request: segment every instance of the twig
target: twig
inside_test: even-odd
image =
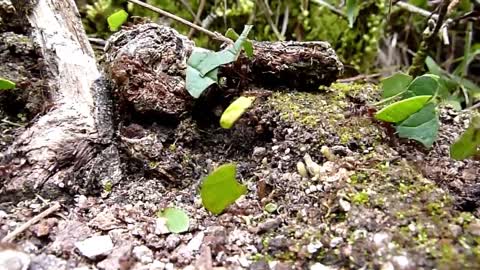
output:
[[[272,29],[278,40],[282,41],[285,39],[280,33],[277,27],[273,21],[271,17],[271,12],[270,8],[266,5],[266,3],[261,0],[257,0],[257,6],[258,4],[263,11],[264,11],[267,21]]]
[[[379,77],[383,74],[379,73],[376,73],[374,74],[361,74],[353,77],[342,79],[338,79],[337,82],[343,83],[347,83],[356,81],[361,80],[367,80],[372,78]]]
[[[195,24],[200,25],[201,25],[200,19],[202,15],[206,2],[206,0],[200,0],[199,6],[197,12],[195,16]],[[187,37],[190,39],[192,38],[195,32],[195,29],[193,28],[191,28],[189,32]]]
[[[217,40],[231,44],[234,42],[217,32],[213,32],[206,29],[198,25],[192,23],[182,18],[170,13],[146,3],[142,2],[138,0],[127,0],[127,1],[138,5],[160,14],[171,19],[184,24],[196,30],[204,33],[208,35]]]
[[[288,3],[285,8],[283,20],[281,32],[281,34],[284,38],[288,27],[289,17],[289,8]]]
[[[332,5],[322,0],[311,0],[311,2],[325,7],[334,13],[344,18],[348,18],[347,17],[343,12]]]
[[[10,125],[18,127],[24,127],[24,125],[13,122],[10,121],[6,119],[2,119],[2,123],[3,122]]]
[[[55,212],[59,210],[61,206],[57,201],[54,205],[42,212],[37,215],[4,237],[1,242],[10,242],[16,238],[17,236],[42,219]]]
[[[93,44],[100,45],[98,46],[103,46],[103,48],[106,44],[106,41],[104,39],[98,38],[90,38],[92,37],[88,38],[89,42]]]

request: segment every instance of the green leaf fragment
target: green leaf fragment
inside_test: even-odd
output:
[[[243,48],[248,58],[252,58],[253,56],[253,43],[251,40],[247,39],[246,38],[243,44]],[[235,41],[238,40],[239,36],[232,28],[230,28],[226,31],[225,36]]]
[[[202,75],[206,74],[212,70],[222,65],[230,63],[235,61],[238,57],[249,32],[253,26],[251,25],[246,25],[242,33],[233,45],[219,52],[212,52],[197,65],[197,69],[199,70]]]
[[[223,113],[220,119],[220,126],[225,129],[230,129],[234,124],[241,116],[252,104],[255,99],[255,97],[243,97],[243,96],[238,98],[233,102],[231,103]]]
[[[347,0],[346,3],[346,12],[349,24],[349,27],[352,28],[358,14],[359,8],[359,2],[356,0]]]
[[[277,204],[273,203],[269,203],[264,206],[264,210],[269,213],[271,213],[275,212],[278,208]]]
[[[420,110],[432,97],[430,94],[426,96],[417,96],[399,101],[389,105],[376,113],[375,118],[382,121],[389,122],[397,123],[403,121],[413,114]]]
[[[216,215],[221,213],[229,206],[237,200],[241,195],[245,194],[247,190],[245,186],[238,183],[235,178],[236,172],[236,165],[232,163],[226,164],[219,167],[210,174],[203,180],[200,191],[202,202],[205,208]]]
[[[399,137],[411,139],[418,141],[428,148],[432,146],[438,135],[439,126],[439,122],[438,115],[436,109],[436,105],[433,103],[428,103],[419,111],[413,114],[400,124],[396,127]]]
[[[423,75],[418,77],[414,79],[408,87],[405,96],[406,98],[410,97],[428,95],[435,95],[439,86],[439,81],[438,83],[439,78],[437,75],[431,74],[425,74]]]
[[[187,214],[182,210],[177,208],[167,208],[162,212],[157,215],[166,219],[166,226],[170,232],[175,233],[181,233],[187,231],[188,231],[189,225],[189,218]]]
[[[124,10],[120,10],[110,15],[107,19],[108,24],[111,31],[117,31],[126,21],[128,17],[128,13]]]
[[[382,80],[381,83],[383,91],[383,98],[388,98],[394,96],[403,92],[406,91],[408,85],[412,82],[413,78],[409,75],[400,72]]]
[[[480,153],[480,116],[477,115],[472,118],[470,125],[467,129],[454,144],[450,147],[450,154],[453,159],[460,160],[465,159],[469,157],[474,156]]]
[[[16,86],[17,85],[13,82],[9,80],[2,78],[0,78],[0,90],[7,90],[14,89]]]
[[[195,98],[197,98],[211,85],[218,82],[218,67],[225,64],[235,61],[240,53],[249,31],[251,30],[253,26],[247,25],[242,33],[233,46],[219,52],[215,52],[199,48],[195,48],[187,62],[186,83],[186,90]]]

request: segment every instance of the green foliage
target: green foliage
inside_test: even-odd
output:
[[[399,101],[389,105],[376,113],[375,117],[379,120],[394,123],[398,123],[403,121],[424,107],[425,105],[432,97],[431,95],[426,95],[424,96],[417,96],[405,99]]]
[[[182,210],[177,208],[166,208],[164,211],[157,214],[158,217],[162,217],[166,219],[166,226],[170,232],[175,233],[180,233],[188,231],[189,225],[189,218],[187,214]]]
[[[476,114],[472,119],[469,127],[459,139],[451,146],[450,153],[451,157],[455,159],[460,160],[473,156],[480,154],[480,115]]]
[[[413,79],[411,76],[400,72],[395,74],[390,77],[385,78],[381,80],[381,85],[383,89],[383,98],[389,98],[397,95],[403,92],[408,86],[412,81]]]
[[[431,147],[438,135],[438,131],[440,126],[435,104],[431,102],[426,105],[419,111],[409,116],[406,120],[401,123],[396,127],[399,137],[412,139],[416,140],[420,142],[427,147]]]
[[[247,25],[240,36],[233,45],[219,52],[215,52],[201,49],[194,49],[187,62],[186,81],[186,87],[188,92],[195,98],[197,98],[211,85],[218,82],[218,68],[219,66],[233,62],[237,59],[244,45],[244,43],[249,32],[253,26]]]
[[[1,78],[0,79],[0,90],[7,90],[14,89],[16,86],[17,85],[13,82],[7,79]]]
[[[200,192],[204,207],[212,213],[217,215],[221,213],[229,206],[237,200],[241,195],[245,194],[247,190],[245,186],[238,183],[235,178],[236,174],[236,165],[231,163],[229,164],[225,164],[219,167],[206,177],[202,182]]]
[[[109,29],[112,31],[118,31],[119,28],[126,22],[128,17],[128,13],[124,10],[123,9],[114,13],[107,18],[108,26],[109,24]]]
[[[404,95],[405,98],[423,95],[429,95],[433,96],[437,91],[438,87],[438,81],[439,77],[435,75],[429,74],[425,74],[423,75],[418,77],[413,80],[408,86],[406,91]]]
[[[253,43],[251,40],[247,39],[245,39],[242,46],[248,58],[252,58],[253,56]],[[241,37],[231,28],[229,28],[225,34],[226,37],[231,39],[235,41],[236,41]]]
[[[352,28],[356,18],[358,14],[359,8],[359,4],[357,0],[346,0],[346,12],[349,24],[349,27]]]
[[[234,124],[241,116],[252,104],[255,99],[255,97],[245,97],[241,96],[231,103],[223,113],[220,119],[220,126],[225,129],[230,129]]]

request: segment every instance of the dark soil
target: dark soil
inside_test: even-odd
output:
[[[268,97],[257,98],[255,105],[231,130],[221,130],[216,122],[199,122],[186,115],[178,124],[162,125],[162,118],[135,120],[121,129],[119,136],[125,164],[129,177],[115,187],[106,183],[102,194],[97,196],[77,196],[73,204],[66,203],[61,212],[33,227],[18,239],[19,246],[33,256],[32,269],[59,269],[86,266],[98,269],[126,269],[126,265],[136,269],[175,269],[190,267],[241,269],[431,269],[479,269],[480,222],[478,214],[478,161],[454,161],[448,158],[448,147],[467,124],[468,115],[458,115],[448,108],[441,111],[442,127],[440,137],[430,151],[412,142],[397,139],[389,129],[372,120],[366,105],[377,99],[377,88],[370,85],[337,84],[316,93],[277,92]],[[201,179],[216,167],[227,162],[236,162],[238,180],[248,187],[248,193],[218,217],[209,213],[202,207],[198,189]],[[0,238],[47,206],[47,202],[38,199],[0,206]],[[180,207],[188,213],[191,223],[188,233],[174,234],[162,232],[155,213],[169,206]],[[108,255],[91,260],[81,256],[74,243],[96,235],[109,235],[115,246]],[[270,212],[265,210],[266,204],[274,204],[277,208]]]

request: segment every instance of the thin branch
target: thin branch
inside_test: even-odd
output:
[[[322,0],[311,0],[311,2],[325,7],[334,13],[344,18],[348,18],[347,17],[343,12],[332,5]]]
[[[288,27],[289,17],[289,5],[287,4],[285,8],[283,20],[281,32],[281,34],[284,38]]]
[[[234,42],[217,32],[213,32],[206,29],[198,25],[192,23],[182,18],[158,8],[146,3],[142,2],[138,0],[127,0],[127,1],[138,5],[160,14],[171,19],[184,24],[191,28],[204,33],[208,35],[217,40],[231,44]]]
[[[200,25],[201,25],[200,19],[202,15],[206,2],[206,0],[200,0],[199,6],[197,12],[195,16],[195,24]],[[191,28],[188,34],[188,37],[190,40],[193,36],[195,32],[195,29],[193,28]]]
[[[277,39],[281,41],[285,39],[281,34],[278,29],[271,17],[271,11],[269,7],[261,0],[257,0],[257,6],[258,4],[265,14],[266,19],[273,31],[277,38]]]
[[[42,219],[59,210],[61,206],[57,201],[54,205],[42,212],[37,215],[19,227],[15,229],[15,230],[4,237],[1,242],[10,242],[16,238],[17,236]]]

